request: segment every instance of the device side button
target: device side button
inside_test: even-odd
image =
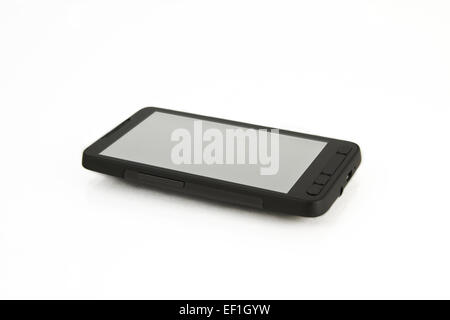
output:
[[[137,182],[149,185],[173,188],[184,188],[184,182],[182,181],[156,176],[128,170],[126,170],[124,174],[124,178],[128,180],[137,181]]]
[[[330,177],[326,175],[322,174],[320,174],[315,180],[314,182],[315,184],[324,185],[329,181]]]
[[[345,157],[344,155],[337,154],[335,155],[334,155],[332,159],[328,162],[326,166],[322,171],[322,173],[330,176],[334,174],[343,161],[344,161]]]
[[[349,154],[352,149],[353,148],[349,145],[342,145],[338,148],[337,152],[338,154],[342,154],[345,155]]]
[[[318,195],[321,191],[323,187],[322,185],[314,184],[312,186],[307,189],[307,193],[312,196],[314,196]]]

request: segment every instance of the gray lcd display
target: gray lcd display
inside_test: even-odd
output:
[[[236,138],[234,145],[234,164],[227,163],[227,146],[230,146],[227,134],[240,131],[248,132],[249,128],[202,120],[201,125],[202,131],[197,130],[199,126],[199,119],[159,112],[155,112],[103,151],[102,155],[179,171],[279,192],[287,193],[327,144],[325,142],[281,134],[278,135],[278,153],[272,143],[273,133],[267,134],[267,140],[263,140],[256,134],[257,147],[256,162],[250,163],[250,153],[256,151],[250,147],[253,140],[248,137],[243,144],[239,145]],[[214,141],[216,147],[221,145],[217,141],[222,134],[223,139],[223,149],[221,158],[220,152],[207,153],[208,146]],[[191,164],[174,162],[174,155],[192,159]],[[244,163],[237,163],[238,152],[245,149]],[[216,163],[209,164],[202,155],[213,155]],[[191,133],[190,141],[181,138],[177,133]],[[179,153],[182,140],[184,148],[191,142],[190,152],[186,148]],[[264,144],[267,148],[265,154],[269,156],[264,158],[260,153]],[[270,169],[272,174],[262,174],[263,168]],[[204,139],[209,133],[216,133],[211,139]],[[223,165],[219,162],[222,157]]]

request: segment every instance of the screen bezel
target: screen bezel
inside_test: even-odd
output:
[[[329,138],[280,129],[278,133],[308,139],[325,142],[327,143],[323,149],[306,170],[298,179],[287,193],[280,192],[227,181],[188,173],[184,172],[116,158],[99,154],[104,150],[148,117],[155,112],[159,112],[188,117],[195,119],[215,122],[248,128],[269,130],[274,128],[229,120],[194,114],[178,111],[153,107],[147,107],[140,110],[113,129],[89,147],[85,152],[91,156],[110,162],[119,166],[124,170],[129,169],[139,170],[139,172],[158,175],[166,178],[180,180],[186,182],[197,183],[215,187],[219,187],[226,190],[241,191],[257,195],[274,195],[298,199],[310,199],[306,191],[313,183],[315,178],[318,176],[328,161],[335,153],[342,141]],[[331,183],[324,187],[322,194],[326,194],[327,189],[331,187]]]

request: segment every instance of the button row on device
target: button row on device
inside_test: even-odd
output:
[[[318,195],[329,180],[331,176],[335,173],[338,168],[343,162],[345,159],[347,154],[351,151],[352,147],[347,145],[341,145],[338,149],[336,153],[326,165],[319,176],[315,180],[313,184],[307,189],[307,193],[312,196]]]

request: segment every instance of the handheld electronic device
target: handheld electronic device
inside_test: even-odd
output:
[[[153,107],[149,107],[140,110],[87,148],[83,154],[82,164],[85,168],[102,173],[153,186],[208,198],[261,209],[303,216],[315,217],[325,213],[340,195],[360,164],[361,158],[360,150],[357,144],[351,142],[249,124]]]

